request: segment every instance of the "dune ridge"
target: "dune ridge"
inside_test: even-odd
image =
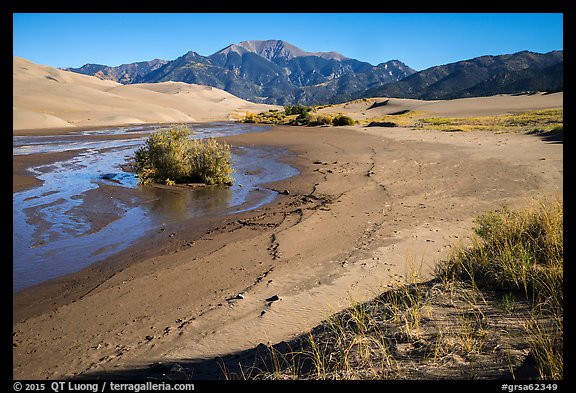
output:
[[[177,82],[169,82],[126,85],[111,81],[36,64],[20,57],[13,57],[13,130],[49,129],[47,128],[124,125],[146,123],[177,123],[230,120],[238,117],[247,111],[258,112],[279,107],[262,104],[255,104],[241,99],[217,88]]]
[[[359,122],[387,115],[397,115],[402,113],[413,112],[417,117],[436,116],[464,117],[471,116],[487,116],[553,108],[563,108],[563,92],[549,93],[540,93],[517,95],[504,94],[482,97],[461,98],[449,100],[425,100],[378,97],[360,99],[330,106],[318,110],[318,114],[325,115],[331,115],[338,113],[346,115]]]

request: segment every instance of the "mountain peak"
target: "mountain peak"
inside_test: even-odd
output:
[[[283,40],[251,40],[247,41],[243,41],[237,44],[232,44],[214,54],[227,54],[231,52],[237,53],[240,55],[247,53],[254,53],[271,61],[279,59],[289,60],[296,57],[311,56],[318,56],[326,59],[341,60],[347,59],[348,58],[336,52],[307,52]]]
[[[223,89],[239,97],[256,102],[282,105],[299,103],[305,105],[330,102],[336,99],[344,99],[352,92],[364,90],[402,79],[415,72],[403,63],[392,61],[381,66],[374,66],[368,63],[346,57],[336,52],[307,52],[286,41],[275,39],[273,40],[251,40],[234,43],[209,56],[203,56],[194,51],[190,51],[171,61],[152,65],[153,61],[145,63],[136,63],[117,67],[97,66],[87,66],[72,71],[93,75],[103,79],[110,79],[123,83],[149,83],[171,81],[210,86]]]

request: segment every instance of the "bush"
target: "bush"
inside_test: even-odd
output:
[[[299,126],[307,125],[309,124],[311,120],[311,115],[307,112],[305,112],[301,114],[289,123],[292,125],[301,125]]]
[[[384,121],[385,122],[371,122],[366,126],[369,127],[394,127],[398,126],[395,124],[397,123]]]
[[[354,120],[351,118],[347,116],[343,115],[338,115],[332,120],[332,124],[335,126],[341,126],[354,125]]]
[[[148,138],[144,146],[139,149],[135,155],[139,183],[145,184],[153,182],[170,184],[196,182],[202,182],[210,185],[215,184],[232,184],[232,168],[230,146],[224,143],[222,144],[213,139],[191,139],[192,131],[184,126],[160,131],[153,134]]]
[[[330,125],[332,124],[332,120],[330,117],[326,116],[318,116],[314,118],[307,124],[310,126],[315,126]]]
[[[286,116],[295,115],[297,115],[296,114],[305,116],[307,114],[312,110],[312,108],[304,106],[303,106],[299,104],[292,106],[288,105],[284,107],[284,111]]]
[[[243,121],[245,123],[255,123],[256,121],[256,115],[247,111],[245,115],[245,117]]]

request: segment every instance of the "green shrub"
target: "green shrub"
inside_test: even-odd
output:
[[[318,116],[314,118],[307,124],[310,126],[332,125],[332,120],[330,117],[326,116]]]
[[[555,201],[517,212],[510,211],[506,208],[489,212],[477,218],[475,231],[479,238],[471,247],[458,249],[450,259],[438,267],[437,276],[441,278],[458,278],[470,282],[478,288],[494,290],[496,293],[504,291],[515,298],[524,298],[532,302],[530,319],[525,326],[531,355],[542,379],[563,379],[563,292],[563,201]]]
[[[293,125],[301,125],[299,126],[307,125],[309,124],[312,118],[310,114],[308,112],[304,112],[294,119],[290,124]]]
[[[153,182],[171,184],[178,183],[201,182],[208,184],[230,184],[232,180],[232,168],[230,146],[224,143],[219,143],[213,139],[191,139],[192,131],[184,126],[160,131],[153,134],[148,138],[144,146],[139,149],[135,155],[139,183],[145,184]]]
[[[288,105],[284,107],[284,111],[286,116],[294,115],[298,114],[299,115],[304,115],[309,113],[312,109],[312,108],[298,104],[293,106]]]
[[[341,126],[354,125],[354,120],[351,118],[347,116],[343,115],[338,115],[332,120],[332,124],[335,126]]]

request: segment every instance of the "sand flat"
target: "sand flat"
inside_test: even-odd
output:
[[[477,214],[503,206],[517,207],[538,196],[562,195],[562,144],[546,142],[534,135],[478,133],[447,133],[402,129],[349,127],[333,128],[276,127],[272,131],[226,138],[233,144],[284,146],[298,155],[292,159],[302,175],[269,186],[290,191],[269,206],[236,216],[175,224],[105,263],[64,279],[19,293],[14,298],[14,378],[64,378],[76,375],[129,375],[130,370],[144,370],[156,361],[188,361],[252,348],[259,343],[280,342],[304,331],[353,301],[366,300],[407,273],[408,260],[422,262],[424,271],[448,251],[447,245],[467,238]],[[269,305],[265,300],[275,295],[281,299]],[[242,292],[243,300],[228,301]],[[196,370],[195,376],[201,378],[202,370]]]

